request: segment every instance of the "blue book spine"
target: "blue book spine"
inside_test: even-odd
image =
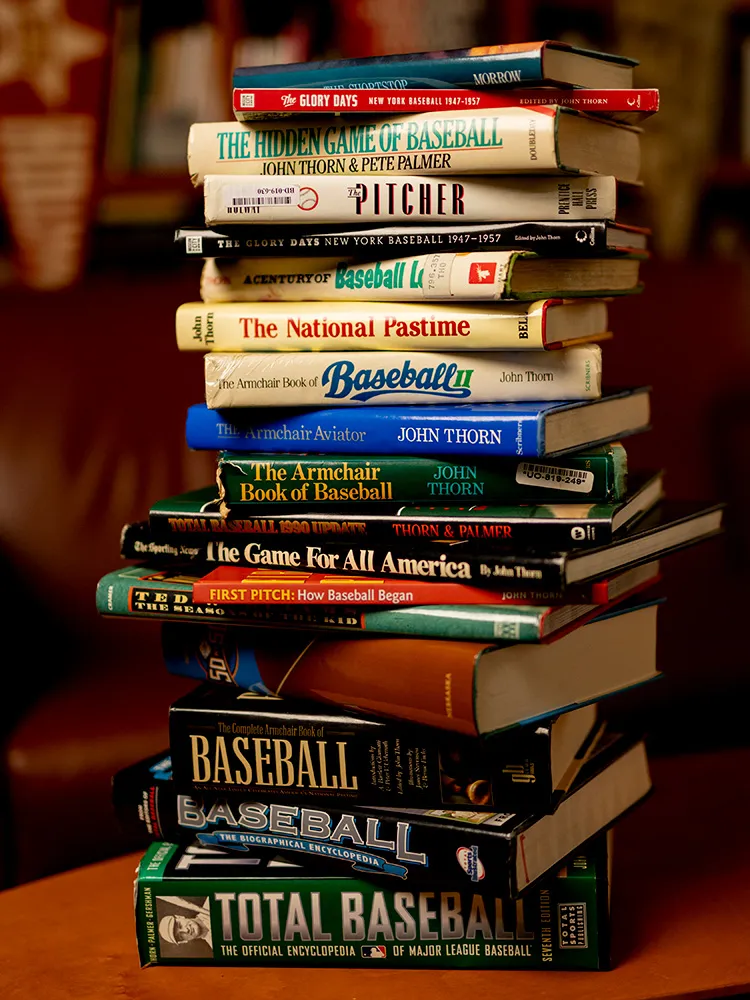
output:
[[[484,412],[480,407],[451,407],[451,412],[435,413],[448,407],[388,407],[319,409],[264,419],[258,410],[245,422],[239,409],[231,413],[207,408],[205,404],[197,404],[188,408],[186,427],[186,441],[189,448],[196,450],[218,450],[337,454],[409,454],[519,456],[544,456],[544,417],[547,407],[515,407],[502,411],[498,406]]]
[[[534,85],[543,82],[542,48],[528,50],[474,56],[466,49],[466,55],[402,56],[380,59],[355,59],[305,63],[287,66],[255,67],[238,67],[233,74],[233,88],[274,87],[347,88],[365,87],[369,89],[426,89],[452,87],[478,87]]]

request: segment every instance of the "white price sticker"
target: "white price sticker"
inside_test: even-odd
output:
[[[437,253],[428,255],[425,261],[423,276],[423,294],[425,298],[436,298],[443,299],[451,296],[451,273],[456,254]]]
[[[251,215],[265,207],[288,206],[298,206],[300,199],[300,186],[295,184],[281,183],[277,184],[257,184],[227,185],[224,191],[225,206],[228,213],[234,215]]]
[[[580,493],[591,493],[594,483],[594,475],[592,471],[567,469],[562,467],[522,462],[517,465],[515,480],[517,484],[534,486]]]

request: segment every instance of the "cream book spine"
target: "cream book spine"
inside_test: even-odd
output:
[[[559,115],[573,113],[556,107],[508,107],[495,110],[467,110],[423,112],[352,123],[333,117],[320,120],[306,117],[251,123],[234,121],[193,123],[189,129],[187,158],[191,181],[198,187],[207,175],[257,173],[275,176],[333,174],[358,175],[362,174],[561,173],[577,173],[576,164],[561,166],[557,138]]]
[[[605,300],[582,299],[563,303],[558,299],[543,299],[530,302],[510,302],[471,305],[452,303],[398,303],[330,301],[322,305],[316,302],[268,302],[254,303],[232,302],[187,302],[178,307],[175,320],[177,348],[182,351],[241,352],[306,352],[394,350],[424,351],[447,350],[537,350],[546,348],[546,327],[551,310],[564,309],[571,329],[575,329],[577,314],[590,320],[592,308],[596,317],[597,335],[608,332],[608,309]]]
[[[465,302],[506,300],[514,298],[510,285],[513,268],[519,257],[536,255],[515,251],[491,251],[464,253],[432,253],[400,258],[370,261],[335,258],[284,258],[206,259],[201,273],[200,292],[203,302],[387,301],[392,302],[459,299]],[[562,287],[559,294],[569,294]]]
[[[449,404],[468,403],[595,399],[601,396],[601,347],[593,345],[546,352],[499,351],[466,355],[449,353],[365,352],[352,355],[337,353],[254,354],[210,353],[204,357],[206,401],[208,408],[355,405]]]
[[[204,213],[207,226],[234,223],[322,224],[376,222],[519,222],[564,219],[575,221],[615,219],[617,206],[617,181],[612,175],[554,177],[525,175],[522,179],[514,176],[455,176],[448,179],[419,175],[352,178],[340,175],[300,177],[275,177],[252,173],[248,164],[243,173],[209,173],[204,180]]]

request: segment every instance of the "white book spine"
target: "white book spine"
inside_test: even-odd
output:
[[[336,118],[298,118],[251,123],[235,121],[193,123],[188,135],[188,167],[193,184],[201,185],[206,174],[229,173],[257,173],[277,175],[355,174],[470,173],[558,172],[560,168],[557,147],[557,109],[510,107],[494,110],[468,110],[423,112],[360,122],[343,121]]]
[[[359,405],[446,404],[519,401],[596,399],[601,395],[601,347],[585,346],[547,352],[500,351],[467,355],[449,353],[371,352],[355,354],[331,353],[235,354],[211,353],[204,356],[206,401],[209,408]]]
[[[453,177],[448,180],[422,175],[355,178],[340,175],[300,177],[275,177],[252,173],[248,163],[242,172],[208,173],[204,183],[204,210],[206,225],[268,223],[316,224],[378,222],[493,222],[616,219],[616,179],[609,175],[556,177],[517,176]]]
[[[378,303],[326,302],[325,307],[313,302],[215,303],[191,302],[180,305],[176,312],[176,337],[178,350],[184,351],[245,352],[308,352],[394,350],[424,351],[447,350],[538,350],[546,347],[546,330],[550,310],[561,309],[572,319],[591,308],[591,300],[582,299],[562,305],[556,300],[543,299],[532,302],[477,305],[450,303]],[[607,331],[607,305],[602,301],[596,306],[601,317],[600,335]]]
[[[511,251],[468,253],[433,253],[401,258],[365,262],[338,258],[291,258],[207,259],[202,269],[200,291],[203,302],[342,301],[444,301],[459,298],[463,301],[496,301],[510,297],[509,280],[513,265],[519,254]]]

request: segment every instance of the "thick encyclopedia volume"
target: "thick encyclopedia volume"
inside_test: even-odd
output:
[[[239,792],[248,797],[255,795],[277,802],[384,805],[519,810],[552,812],[556,803],[551,744],[553,726],[569,723],[575,745],[567,747],[567,770],[574,772],[593,747],[594,705],[566,715],[542,725],[525,726],[484,742],[423,727],[384,721],[330,706],[320,710],[304,702],[244,693],[230,687],[207,683],[171,703],[169,714],[169,741],[175,787],[184,794]]]
[[[327,118],[296,117],[277,122],[202,122],[191,125],[188,137],[188,168],[194,186],[202,185],[206,176],[219,174],[316,177],[321,174],[365,175],[462,174],[606,174],[628,183],[638,183],[640,170],[640,130],[557,106],[532,108],[511,107],[486,111],[459,110],[385,116],[354,123],[335,115]],[[269,196],[283,198],[284,180],[271,185],[279,191]]]
[[[343,874],[321,877],[315,869],[253,851],[245,856],[157,842],[148,847],[138,869],[135,894],[136,930],[141,965],[304,966],[489,969],[599,970],[609,968],[609,919],[606,839],[603,835],[579,850],[522,900],[513,900],[486,890],[404,892],[391,888],[384,890],[367,880]]]
[[[581,221],[615,219],[617,208],[617,182],[613,176],[525,177],[521,186],[516,177],[492,176],[456,176],[447,181],[435,177],[402,175],[356,178],[334,174],[317,176],[308,181],[289,180],[277,181],[248,170],[242,174],[209,174],[204,181],[204,215],[206,223],[254,223],[299,224],[384,222],[461,222],[522,222],[561,219]],[[277,236],[284,238],[284,229]]]
[[[246,225],[239,223],[208,229],[195,226],[175,230],[174,243],[177,253],[214,258],[234,258],[261,254],[265,257],[293,256],[302,253],[309,257],[327,256],[333,253],[342,253],[353,258],[368,258],[374,253],[390,257],[428,250],[446,252],[474,252],[485,249],[531,249],[539,253],[564,257],[600,255],[625,252],[647,253],[649,230],[642,227],[628,226],[601,219],[582,223],[573,218],[569,221],[557,219],[542,221],[440,224],[419,222],[408,225],[291,225],[280,227],[275,224]]]
[[[604,115],[614,120],[636,125],[659,110],[659,90],[652,88],[593,89],[545,88],[493,90],[447,88],[437,89],[367,89],[277,88],[270,87],[242,88],[234,87],[232,96],[233,112],[237,121],[250,121],[264,117],[270,112],[274,118],[281,115],[308,114],[381,114],[389,112],[411,113],[428,110],[487,109],[509,106],[562,105],[591,114]]]
[[[310,260],[304,257],[277,258],[269,262],[263,258],[241,258],[230,261],[219,259],[205,261],[201,272],[200,292],[203,302],[393,301],[535,301],[545,298],[607,297],[640,292],[639,274],[640,260],[635,256],[570,259],[540,256],[529,250],[516,251],[487,251],[472,253],[431,253],[400,258],[363,261],[335,257]]]
[[[442,302],[365,302],[331,301],[322,306],[314,302],[188,302],[179,306],[175,315],[177,347],[184,351],[241,352],[372,351],[499,350],[524,351],[560,347],[563,343],[603,339],[608,333],[607,303],[598,299],[564,300],[546,297],[536,301],[461,304]],[[526,357],[531,368],[537,356]]]
[[[204,403],[189,406],[186,421],[186,442],[193,449],[292,453],[412,455],[459,455],[532,458],[560,455],[649,429],[650,420],[650,392],[648,386],[618,391],[604,390],[600,399],[571,402],[464,404],[446,409],[413,405],[405,407],[349,407],[308,410],[291,409],[277,416],[273,410],[238,408],[227,410],[208,409]]]
[[[232,84],[234,88],[273,87],[355,88],[366,90],[456,87],[483,88],[549,85],[555,83],[578,87],[632,88],[635,60],[609,53],[579,48],[556,39],[438,51],[315,61],[283,65],[236,67],[233,73]]]
[[[595,344],[550,351],[509,351],[450,353],[361,351],[351,352],[206,353],[204,362],[206,404],[209,408],[319,406],[328,404],[391,405],[425,402],[439,406],[468,402],[596,399],[601,395],[601,348]]]
[[[217,463],[218,496],[229,507],[258,507],[262,504],[286,502],[323,504],[345,500],[358,506],[375,501],[392,501],[402,503],[431,503],[540,504],[545,505],[556,500],[584,500],[589,503],[611,503],[625,498],[627,482],[627,454],[622,443],[615,442],[578,452],[566,460],[541,463],[515,459],[471,462],[454,462],[449,458],[374,456],[269,455],[265,453],[221,451]],[[274,496],[266,495],[275,486]]]
[[[214,793],[179,799],[177,825],[166,815],[161,823],[188,829],[204,848],[235,848],[235,857],[242,857],[242,848],[276,850],[297,860],[313,854],[327,858],[331,870],[350,875],[352,870],[365,873],[383,887],[441,884],[468,887],[483,881],[502,895],[519,896],[592,837],[603,831],[650,791],[650,780],[643,742],[632,737],[614,737],[606,747],[593,753],[551,815],[447,808],[430,809],[323,803],[308,806],[269,801],[268,797],[238,793]],[[173,782],[159,782],[159,788],[173,788]]]

